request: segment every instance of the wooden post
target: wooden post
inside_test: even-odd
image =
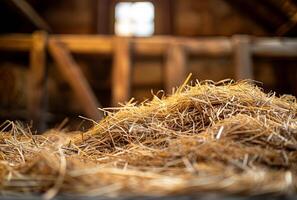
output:
[[[74,60],[69,51],[64,47],[62,43],[55,39],[49,39],[49,50],[53,58],[57,64],[58,69],[65,78],[74,92],[78,101],[81,105],[83,109],[86,116],[94,120],[100,120],[103,116],[101,112],[97,109],[100,105],[95,96],[92,90],[84,76],[78,65]]]
[[[237,80],[248,79],[252,79],[254,78],[253,73],[252,58],[251,54],[250,41],[249,37],[245,36],[234,36],[233,35],[232,40],[234,51],[234,55],[235,75],[235,79]]]
[[[94,6],[94,20],[95,18],[94,23],[93,25],[95,29],[95,33],[100,34],[110,34],[109,27],[110,29],[111,19],[110,10],[112,2],[113,1],[107,0],[97,0],[96,2],[96,6]]]
[[[131,65],[130,44],[130,39],[128,38],[120,37],[116,37],[114,41],[114,55],[113,59],[112,80],[112,101],[113,105],[117,106],[119,102],[123,102],[128,101],[130,97],[131,87]]]
[[[27,102],[27,106],[29,117],[33,122],[33,128],[40,132],[44,131],[46,128],[45,116],[46,98],[46,83],[45,85],[46,79],[46,52],[47,34],[42,31],[38,31],[33,33],[32,40],[32,45],[30,53],[30,67],[28,75],[28,81]]]
[[[173,87],[175,87],[180,86],[185,80],[187,73],[186,62],[187,59],[186,54],[184,49],[181,45],[172,43],[174,44],[169,45],[167,53],[167,55],[165,67],[165,89],[167,94],[171,94]]]

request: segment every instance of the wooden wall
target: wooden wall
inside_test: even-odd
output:
[[[184,36],[208,36],[219,35],[230,36],[234,34],[242,34],[261,35],[265,35],[265,31],[250,19],[247,17],[242,15],[239,10],[234,9],[228,4],[222,0],[209,0],[205,1],[201,0],[175,0],[174,9],[174,34]]]
[[[49,24],[52,28],[54,33],[63,33],[68,34],[66,33],[86,34],[90,34],[95,32],[95,24],[96,0],[65,0],[61,1],[57,0],[47,1],[43,3],[49,5],[41,14],[44,18]]]
[[[219,35],[230,36],[234,34],[241,34],[264,35],[266,34],[263,28],[258,25],[249,18],[243,15],[240,11],[233,8],[223,0],[161,0],[150,0],[155,6],[155,24],[156,34],[168,34],[182,36],[206,36]],[[113,34],[114,10],[116,3],[124,0],[65,0],[61,1],[55,0],[46,0],[40,3],[35,6],[42,16],[52,28],[54,33],[81,33],[88,34],[92,33],[109,34]]]
[[[264,36],[268,34],[264,29],[232,7],[223,0],[152,0],[156,7],[156,33],[187,37],[230,36],[234,34],[246,34]],[[118,0],[53,0],[35,1],[31,3],[52,28],[54,33],[65,34],[95,34],[100,33],[113,34],[113,7]],[[296,82],[296,59],[267,59],[255,58],[255,76],[256,80],[263,82],[267,90],[273,89],[281,93],[290,93],[297,95],[296,88],[292,87]],[[132,65],[132,96],[141,101],[151,96],[151,92],[156,92],[164,88],[164,68],[165,62],[164,57],[134,57]],[[17,62],[9,56],[3,55],[0,60],[0,74],[9,74],[9,80],[0,79],[0,93],[5,94],[9,91],[14,91],[10,94],[0,96],[0,109],[13,104],[12,107],[25,107],[25,94],[27,67],[28,63],[21,59]],[[112,62],[110,57],[94,55],[83,55],[75,54],[74,57],[80,66],[100,102],[104,107],[111,105],[111,75]],[[49,101],[49,113],[61,114],[66,116],[72,113],[77,116],[81,111],[78,103],[65,82],[56,70],[54,63],[48,63],[49,71],[48,91]],[[208,79],[217,81],[228,78],[234,78],[233,61],[231,57],[190,57],[187,72],[193,74],[193,79],[203,80]],[[6,81],[10,84],[2,84]]]

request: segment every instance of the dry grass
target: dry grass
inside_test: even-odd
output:
[[[72,193],[84,195],[156,195],[185,194],[209,191],[219,191],[223,193],[252,194],[275,193],[297,193],[297,106],[296,99],[291,96],[277,97],[273,94],[265,94],[256,86],[247,82],[223,82],[217,83],[209,82],[197,83],[193,86],[182,85],[172,96],[159,98],[155,95],[152,101],[143,102],[139,105],[130,101],[124,107],[104,109],[107,117],[96,125],[90,130],[84,133],[68,134],[53,130],[41,136],[33,136],[30,131],[10,122],[3,125],[3,130],[10,128],[9,133],[3,132],[0,136],[0,181],[2,194],[37,193],[43,193],[44,197],[48,199],[59,193]]]

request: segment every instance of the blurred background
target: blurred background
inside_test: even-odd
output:
[[[121,102],[127,102],[133,97],[139,102],[149,98],[160,90],[171,93],[173,87],[180,85],[186,78],[189,73],[193,74],[191,79],[220,81],[229,78],[237,80],[246,79],[253,79],[268,92],[272,90],[280,94],[288,94],[297,95],[297,0],[289,0],[155,0],[145,1],[97,0],[1,0],[0,8],[0,121],[17,120],[28,122],[38,131],[43,131],[50,127],[67,126],[73,129],[82,129],[88,127],[88,121],[81,123],[83,116],[89,119],[100,120],[103,116],[97,108],[116,106]]]

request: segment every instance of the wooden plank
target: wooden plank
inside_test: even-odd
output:
[[[31,35],[23,34],[9,34],[5,35],[1,35],[0,38],[0,48],[1,50],[16,51],[30,51],[31,49],[32,43],[32,39]]]
[[[232,44],[229,38],[221,37],[214,37],[212,38],[194,39],[184,38],[180,38],[177,40],[180,45],[183,45],[189,54],[197,56],[227,56],[232,54],[233,49]]]
[[[195,56],[203,55],[208,56],[221,56],[230,55],[233,51],[233,46],[230,38],[221,37],[203,38],[204,39],[177,38],[165,36],[156,36],[148,38],[130,38],[134,51],[136,55],[155,56],[161,56],[165,55],[168,47],[172,41],[184,46],[188,53]],[[67,48],[73,53],[100,54],[104,54],[111,55],[113,52],[113,42],[114,38],[110,36],[95,35],[53,35],[49,37],[58,40],[64,43]],[[253,55],[265,57],[297,57],[297,40],[289,38],[254,38],[251,44],[251,50]],[[0,50],[29,51],[32,45],[32,37],[28,34],[11,34],[0,36]]]
[[[107,54],[111,55],[112,54],[113,44],[113,37],[109,36],[95,35],[55,35],[51,38],[61,41],[69,50],[70,51],[74,53],[91,54]]]
[[[30,53],[30,66],[28,74],[28,79],[27,102],[27,106],[30,120],[34,121],[33,122],[33,127],[39,132],[45,131],[46,127],[46,120],[44,115],[46,108],[46,53],[47,33],[42,31],[38,31],[33,34],[33,42],[32,47]]]
[[[130,38],[134,51],[136,55],[155,56],[161,56],[165,55],[168,47],[173,40],[179,44],[184,46],[188,53],[197,56],[201,55],[210,56],[222,56],[231,55],[233,51],[233,46],[230,38],[221,37],[203,38],[204,39],[177,38],[166,36],[155,36],[148,38]],[[100,36],[74,35],[57,35],[52,38],[56,38],[63,42],[68,47],[71,52],[78,53],[98,53],[111,55],[113,51],[113,37],[98,35]],[[261,56],[293,57],[297,55],[297,39],[279,38],[256,38],[251,47],[253,54]],[[1,44],[1,37],[0,39],[0,46]]]
[[[181,45],[174,43],[168,48],[168,50],[166,59],[165,70],[164,68],[165,76],[165,90],[167,94],[171,93],[174,86],[175,87],[180,86],[185,80],[187,72],[186,65],[186,59],[187,61],[186,54],[184,49]]]
[[[113,63],[112,76],[112,101],[113,105],[117,106],[119,102],[124,102],[129,100],[131,91],[131,63],[130,46],[131,46],[129,38],[118,37],[116,38],[115,38]]]
[[[252,47],[252,51],[254,55],[264,57],[297,57],[297,41],[296,39],[282,38],[256,38],[253,42]]]
[[[250,46],[250,41],[249,37],[245,36],[233,36],[232,39],[233,44],[234,48],[234,58],[235,74],[235,78],[236,80],[249,79],[253,79],[254,77],[253,75],[251,51]]]
[[[168,47],[173,41],[178,44],[182,46],[186,49],[188,53],[197,56],[201,55],[212,56],[220,56],[231,55],[232,51],[232,44],[229,38],[220,37],[212,38],[196,39],[192,39],[179,37],[173,38],[175,37],[161,36],[156,36],[148,38],[136,38],[132,40],[134,50],[136,55],[155,56],[162,56],[166,54]]]
[[[86,116],[94,120],[100,120],[103,116],[101,112],[96,108],[101,107],[88,83],[78,65],[74,60],[70,53],[64,45],[59,41],[55,39],[51,39],[49,42],[49,50],[52,56],[55,61],[60,72],[68,83],[75,94],[78,101],[81,105],[83,109]]]
[[[172,37],[164,36],[153,36],[155,37],[143,38],[133,38],[131,41],[131,42],[133,46],[133,51],[136,55],[149,56],[162,56],[166,54],[166,49],[167,51],[168,46],[171,42],[172,41]]]

